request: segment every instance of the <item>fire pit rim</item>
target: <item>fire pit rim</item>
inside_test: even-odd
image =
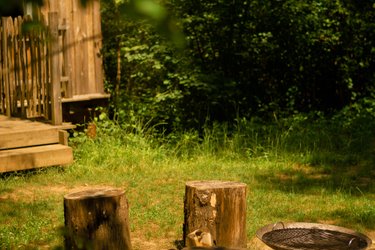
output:
[[[264,226],[257,230],[256,235],[259,239],[265,243],[267,243],[263,241],[263,235],[274,230],[283,229],[299,229],[297,228],[306,229],[312,229],[327,230],[334,231],[351,235],[361,238],[367,242],[367,246],[370,247],[372,244],[372,240],[367,236],[354,230],[339,226],[326,224],[317,223],[301,222],[290,222],[286,223],[282,222],[278,222],[276,223],[269,224],[265,226]]]

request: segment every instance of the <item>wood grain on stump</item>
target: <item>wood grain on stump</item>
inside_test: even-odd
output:
[[[247,243],[246,234],[246,184],[237,182],[217,181],[192,181],[186,183],[184,206],[184,216],[183,239],[187,247],[207,247],[214,246],[228,248],[246,248]]]
[[[132,249],[130,239],[129,221],[128,212],[128,204],[123,190],[111,188],[94,188],[68,194],[64,197],[64,212],[66,232],[65,237],[65,249],[123,249],[128,250]]]

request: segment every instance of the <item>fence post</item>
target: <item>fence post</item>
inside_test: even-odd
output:
[[[8,25],[7,19],[9,19],[5,17],[2,17],[2,23],[3,27],[2,34],[2,41],[3,61],[3,67],[2,71],[4,82],[5,98],[6,114],[9,118],[11,115],[11,103],[10,94],[9,75],[8,54],[8,50],[7,52],[8,47],[7,43],[8,37],[8,29],[7,25]]]
[[[58,40],[58,12],[48,12],[48,20],[50,31],[50,47],[49,51],[51,66],[51,100],[52,122],[53,125],[62,125],[62,111],[61,94],[60,71],[60,62],[59,58],[60,50]]]

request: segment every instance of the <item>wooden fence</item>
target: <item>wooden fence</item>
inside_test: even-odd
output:
[[[61,56],[61,45],[64,41],[64,32],[60,30],[60,36],[59,38],[58,20],[58,16],[56,12],[50,12],[48,15],[48,26],[42,25],[32,27],[31,17],[16,17],[18,18],[4,17],[1,19],[0,36],[0,42],[1,46],[0,51],[0,112],[9,116],[16,116],[26,118],[43,117],[55,124],[61,124],[61,79],[65,79],[63,75],[64,71],[61,67],[65,56]],[[42,22],[45,18],[39,18]]]

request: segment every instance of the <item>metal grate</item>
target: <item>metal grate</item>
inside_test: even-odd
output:
[[[257,236],[266,244],[276,250],[334,250],[363,250],[371,245],[371,240],[366,236],[345,228],[313,223],[293,223],[289,224],[279,223],[267,226],[257,231]]]

